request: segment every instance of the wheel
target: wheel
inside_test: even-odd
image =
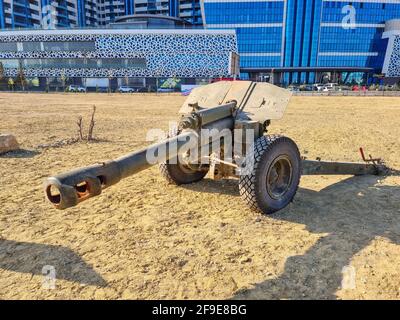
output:
[[[159,168],[162,176],[166,179],[168,183],[178,185],[184,184],[188,184],[200,181],[206,176],[208,172],[208,168],[204,167],[198,170],[195,170],[186,165],[179,162],[179,159],[172,159],[160,164]],[[170,137],[179,133],[170,133],[169,135]]]
[[[246,157],[246,165],[242,170],[239,180],[239,187],[240,195],[251,208],[266,214],[271,214],[286,207],[293,199],[297,191],[301,175],[301,160],[298,148],[294,141],[287,137],[275,135],[263,136],[257,139],[254,144],[253,149]]]
[[[171,184],[179,185],[184,184],[188,184],[200,181],[206,176],[208,170],[194,170],[187,166],[183,164],[178,162],[177,164],[170,164],[168,160],[167,162],[160,164],[160,171],[163,177]]]

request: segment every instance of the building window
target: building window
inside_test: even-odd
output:
[[[81,42],[43,42],[43,46],[45,51],[94,51],[96,50],[95,43],[93,42],[87,41],[83,41]]]
[[[16,52],[17,50],[17,43],[9,43],[3,42],[5,43],[0,43],[0,52],[14,52],[12,51]]]
[[[0,61],[5,69],[17,69],[20,65],[24,68],[33,69],[52,68],[59,69],[92,69],[103,68],[116,69],[121,68],[126,69],[130,68],[137,69],[142,69],[146,68],[146,58],[104,58],[96,59],[74,58],[49,58],[47,59],[43,58],[41,59],[1,59]]]
[[[8,69],[15,69],[19,68],[19,61],[16,59],[1,59],[0,62],[2,64],[3,68]]]
[[[40,42],[23,42],[22,45],[23,51],[32,51],[30,52],[37,51],[41,51],[41,46]]]

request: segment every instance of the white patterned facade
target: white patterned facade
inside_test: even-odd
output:
[[[386,70],[386,75],[389,77],[400,77],[400,35],[399,35],[394,38],[392,52],[388,65],[387,72]]]
[[[388,45],[386,53],[385,60],[383,68],[383,73],[388,77],[400,77],[400,19],[392,20],[387,22],[385,27],[385,31],[383,35],[384,38],[388,38]]]
[[[7,76],[16,76],[22,66],[27,77],[46,77],[63,75],[70,77],[165,77],[200,78],[232,76],[231,63],[232,54],[237,54],[237,45],[236,36],[233,31],[221,30],[113,30],[96,30],[48,30],[14,31],[0,32],[0,60]],[[50,68],[38,65],[35,60],[57,65],[57,61],[62,68]],[[77,68],[73,67],[75,61],[82,63],[91,62],[90,66]],[[125,65],[119,65],[115,62],[112,68],[108,66],[113,63],[113,59],[125,61]],[[60,43],[61,48],[46,50],[46,47],[55,47],[51,44]],[[63,51],[63,47],[70,44],[72,49]],[[107,67],[101,66],[101,61],[107,61]],[[1,50],[2,44],[4,48],[9,48],[14,50]],[[29,67],[28,62],[37,67]],[[69,63],[72,67],[64,67]]]

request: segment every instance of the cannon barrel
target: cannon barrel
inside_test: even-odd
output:
[[[211,143],[214,139],[220,139],[218,132],[224,129],[233,129],[234,123],[233,113],[236,103],[233,102],[213,108],[197,111],[183,117],[180,123],[182,132],[178,135],[165,140],[138,151],[133,152],[113,160],[77,169],[51,177],[46,179],[44,185],[45,194],[48,200],[58,209],[65,209],[74,206],[83,201],[98,195],[106,188],[117,183],[122,179],[137,173],[158,163],[178,157],[183,147],[187,148],[186,144],[190,141],[195,141],[199,142],[198,146]],[[211,136],[211,140],[202,141],[201,129],[216,129],[215,137]],[[157,161],[149,161],[149,155],[155,155]]]
[[[58,209],[63,209],[74,206],[83,201],[91,197],[97,196],[104,189],[119,182],[120,180],[139,172],[156,164],[148,161],[148,154],[156,155],[158,161],[164,161],[178,156],[180,149],[191,139],[198,139],[198,134],[194,131],[190,130],[179,135],[172,137],[141,150],[133,152],[113,160],[77,169],[51,177],[47,178],[44,186],[47,199]],[[161,150],[165,150],[165,152],[158,152]]]

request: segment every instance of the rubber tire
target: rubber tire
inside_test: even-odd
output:
[[[168,162],[161,163],[159,167],[162,176],[171,184],[179,185],[184,184],[188,184],[200,181],[208,174],[208,170],[200,171],[193,171],[189,173],[182,170],[178,164],[171,164],[167,161]]]
[[[301,176],[301,157],[297,146],[294,141],[287,137],[276,135],[271,135],[258,138],[255,142],[252,150],[248,156],[254,158],[254,166],[248,168],[244,168],[245,175],[241,175],[239,179],[239,189],[242,199],[248,204],[251,209],[266,214],[271,214],[284,208],[292,201],[297,191]],[[292,178],[287,191],[279,200],[272,198],[267,191],[266,186],[266,177],[268,169],[276,158],[281,155],[286,155],[292,166]]]

